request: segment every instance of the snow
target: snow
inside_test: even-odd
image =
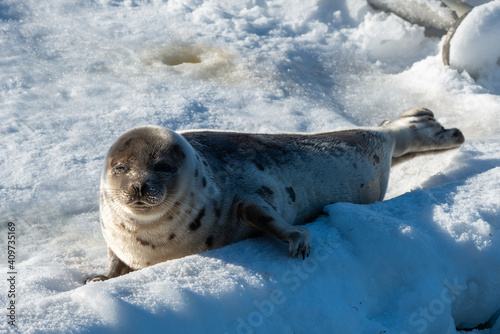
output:
[[[165,332],[186,333],[457,333],[456,328],[473,328],[490,320],[490,328],[473,332],[484,334],[500,333],[500,226],[499,219],[500,197],[500,80],[498,69],[489,62],[496,48],[489,31],[498,30],[498,2],[474,2],[478,29],[477,42],[484,36],[491,49],[468,47],[462,59],[471,54],[483,72],[476,82],[468,72],[442,66],[440,51],[442,38],[426,37],[423,27],[412,25],[393,14],[375,11],[363,0],[332,1],[308,0],[231,1],[197,0],[0,1],[0,197],[2,278],[0,282],[0,305],[8,306],[7,222],[16,223],[16,328],[0,320],[0,332],[45,333]],[[335,204],[325,207],[324,214],[307,226],[313,237],[313,253],[306,261],[288,258],[286,245],[269,237],[251,239],[209,252],[166,262],[109,281],[84,285],[85,277],[104,272],[107,264],[106,249],[98,219],[99,178],[106,150],[121,133],[135,126],[150,124],[181,130],[198,128],[263,132],[312,132],[378,124],[414,106],[428,106],[446,127],[459,127],[467,138],[460,150],[417,159],[393,168],[386,200],[369,205]]]
[[[500,2],[495,1],[476,7],[472,10],[458,27],[450,44],[450,65],[460,70],[464,70],[477,77],[483,77],[494,76],[498,81],[500,78],[500,48],[498,31],[500,31]]]

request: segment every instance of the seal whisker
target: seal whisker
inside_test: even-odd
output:
[[[91,208],[86,212],[89,213],[94,209],[97,207],[98,207],[99,203],[97,202],[94,206],[91,207],[93,208]]]

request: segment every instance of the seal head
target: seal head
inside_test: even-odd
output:
[[[137,224],[147,223],[156,220],[166,212],[170,211],[185,188],[178,185],[185,184],[184,180],[188,175],[192,175],[192,171],[194,164],[194,155],[190,146],[183,138],[174,132],[160,127],[139,127],[131,130],[123,134],[110,148],[101,180],[101,198],[109,199],[111,206],[121,209],[121,213],[133,218]]]

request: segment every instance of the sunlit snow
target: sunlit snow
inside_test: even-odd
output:
[[[0,332],[41,333],[452,333],[486,323],[488,328],[475,333],[500,334],[500,67],[494,60],[498,55],[498,1],[472,1],[471,23],[480,33],[457,30],[455,69],[443,66],[440,54],[443,38],[426,36],[423,27],[412,24],[395,15],[373,9],[365,0],[326,1],[308,0],[231,1],[227,0],[108,0],[0,0],[0,197],[1,239]],[[467,140],[459,150],[417,159],[393,168],[386,200],[369,205],[338,203],[326,207],[322,216],[306,226],[313,236],[313,252],[306,261],[288,258],[286,245],[270,237],[251,239],[213,251],[163,263],[108,281],[83,285],[86,277],[104,272],[107,265],[106,245],[100,230],[98,207],[99,180],[105,154],[114,140],[128,128],[149,124],[180,130],[201,128],[261,132],[314,132],[380,124],[417,105],[431,109],[446,127],[459,127]],[[16,328],[8,324],[9,276],[7,244],[8,221],[16,226]],[[466,71],[472,63],[474,74]]]

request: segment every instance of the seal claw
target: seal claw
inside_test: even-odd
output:
[[[289,234],[288,238],[289,246],[289,257],[299,257],[301,254],[304,261],[307,256],[309,256],[311,247],[311,238],[310,233],[307,229],[299,227],[295,227],[298,229]]]
[[[104,281],[109,279],[110,278],[104,275],[97,275],[99,276],[90,277],[86,279],[85,284],[88,284],[92,282],[99,282]]]

